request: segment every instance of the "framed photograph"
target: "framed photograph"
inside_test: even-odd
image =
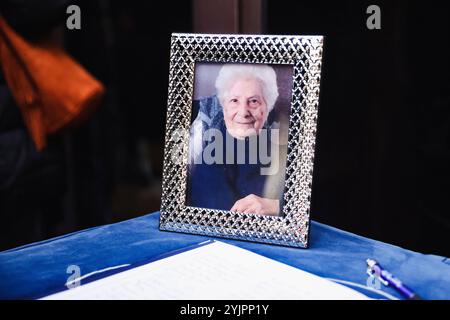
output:
[[[190,233],[306,248],[308,247],[311,193],[323,43],[323,36],[224,35],[214,34],[172,34],[171,44],[168,101],[160,225],[160,230]]]

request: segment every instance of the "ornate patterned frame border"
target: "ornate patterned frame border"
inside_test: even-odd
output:
[[[160,225],[161,230],[198,234],[298,247],[308,248],[311,191],[313,168],[323,46],[323,36],[228,35],[212,34],[173,34],[171,41],[167,121],[166,128]],[[286,170],[283,217],[243,214],[226,211],[185,206],[189,136],[178,132],[188,132],[190,124],[194,78],[194,67],[196,62],[287,64],[293,66],[293,85]],[[175,153],[181,161],[176,161]]]

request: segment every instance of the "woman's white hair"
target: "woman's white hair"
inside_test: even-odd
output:
[[[263,97],[267,105],[268,113],[272,110],[279,95],[278,90],[276,73],[273,68],[267,65],[247,64],[226,64],[222,66],[216,79],[215,85],[218,97],[222,105],[225,97],[234,82],[239,79],[256,79],[261,84]]]

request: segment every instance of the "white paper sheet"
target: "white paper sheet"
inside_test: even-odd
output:
[[[46,297],[43,299],[126,299],[217,300],[246,299],[250,300],[307,299],[369,299],[360,293],[349,288],[298,269],[235,246],[220,242],[209,244],[107,277],[69,290]]]

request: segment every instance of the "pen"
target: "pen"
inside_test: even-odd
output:
[[[368,259],[366,260],[368,267],[367,272],[370,276],[377,277],[385,286],[389,285],[393,287],[397,290],[408,299],[413,300],[421,300],[421,298],[409,288],[405,285],[397,278],[395,277],[389,272],[383,268],[381,266],[378,262],[372,259]]]

